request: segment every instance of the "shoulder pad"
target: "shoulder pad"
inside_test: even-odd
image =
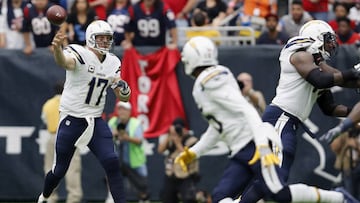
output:
[[[83,48],[82,46],[76,45],[70,45],[66,47],[65,50],[66,51],[69,53],[73,54],[75,57],[80,63],[81,64],[85,64],[85,63],[80,53],[81,53],[81,48]]]
[[[202,88],[207,88],[211,89],[216,88],[220,86],[225,83],[228,79],[230,73],[229,73],[227,69],[221,68],[215,68],[215,70],[208,71],[208,73],[204,76],[202,77],[200,81],[200,86],[201,84]]]
[[[287,44],[284,47],[284,49],[291,50],[296,50],[309,47],[309,46],[315,41],[311,39],[298,36],[297,36],[288,40]]]

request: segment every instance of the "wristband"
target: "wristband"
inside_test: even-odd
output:
[[[354,123],[353,122],[350,118],[346,118],[340,125],[341,132],[344,132],[350,128],[353,127]]]

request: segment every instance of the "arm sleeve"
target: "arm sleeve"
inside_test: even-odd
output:
[[[210,124],[206,131],[201,137],[199,141],[192,147],[189,149],[194,152],[196,152],[195,153],[197,157],[198,158],[204,154],[212,148],[218,141],[219,134],[218,133],[216,129],[214,129]]]
[[[307,76],[306,79],[308,82],[316,88],[319,89],[329,88],[333,86],[334,86],[334,77],[332,73],[329,73],[321,71],[319,68],[314,68],[316,69],[311,70]]]

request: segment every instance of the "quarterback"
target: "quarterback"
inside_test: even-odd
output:
[[[128,101],[131,93],[129,87],[126,82],[120,79],[120,73],[121,61],[114,55],[109,53],[113,40],[113,32],[109,24],[104,21],[97,20],[91,23],[86,30],[86,47],[74,44],[70,44],[63,51],[62,44],[65,37],[64,33],[58,32],[53,39],[52,44],[54,48],[54,57],[57,64],[66,70],[66,79],[62,96],[60,102],[60,119],[57,131],[57,137],[55,147],[55,155],[53,168],[46,174],[44,187],[42,192],[38,199],[38,203],[45,202],[59,182],[64,176],[68,168],[76,147],[83,147],[88,146],[97,158],[105,170],[111,193],[116,203],[125,203],[125,196],[122,177],[119,165],[118,157],[113,148],[112,134],[107,124],[101,117],[104,108],[107,88],[111,87],[117,97],[122,101]]]
[[[175,159],[175,163],[179,163],[183,170],[187,170],[187,166],[195,159],[200,157],[214,146],[217,141],[224,141],[231,152],[229,164],[225,170],[219,182],[213,191],[211,200],[215,203],[232,203],[234,198],[236,198],[239,192],[243,190],[253,177],[259,180],[257,189],[265,196],[278,202],[322,202],[334,203],[353,202],[351,197],[346,193],[324,190],[302,184],[285,185],[279,174],[279,159],[272,152],[269,142],[275,143],[281,148],[281,141],[274,128],[271,124],[262,122],[262,121],[256,110],[242,95],[235,78],[229,69],[218,64],[217,57],[217,49],[213,42],[209,39],[204,37],[194,37],[184,45],[182,53],[182,60],[184,64],[186,74],[196,79],[195,81],[192,93],[195,101],[204,118],[208,121],[209,127],[196,144],[189,149],[187,148]],[[240,202],[249,203],[256,203],[250,199],[241,199]]]

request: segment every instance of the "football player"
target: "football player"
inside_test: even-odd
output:
[[[280,78],[276,90],[276,94],[271,103],[265,110],[262,118],[264,122],[268,122],[274,125],[282,141],[283,146],[283,150],[278,153],[280,159],[283,179],[287,181],[290,169],[295,157],[296,145],[296,132],[300,125],[310,136],[315,137],[303,123],[309,116],[316,102],[324,114],[330,116],[347,116],[352,108],[336,103],[329,88],[334,86],[351,87],[358,87],[360,83],[359,73],[354,69],[341,71],[328,65],[325,61],[334,55],[337,47],[336,36],[333,30],[326,22],[319,20],[312,20],[302,26],[299,32],[299,36],[291,38],[283,48],[280,54]],[[253,186],[245,195],[256,196],[256,190]]]
[[[281,141],[274,128],[271,124],[263,122],[255,109],[242,95],[235,78],[228,68],[218,64],[217,57],[217,49],[213,42],[208,38],[202,37],[194,37],[185,44],[182,53],[182,60],[184,64],[186,74],[194,78],[195,81],[192,93],[195,101],[204,118],[208,121],[209,126],[198,142],[189,149],[185,149],[175,160],[186,172],[188,163],[189,164],[195,159],[200,157],[214,146],[217,141],[224,141],[231,152],[230,157],[230,161],[212,195],[212,201],[215,203],[223,203],[232,202],[252,178],[256,178],[259,180],[257,190],[266,196],[278,202],[322,202],[335,203],[348,202],[352,202],[351,196],[345,195],[340,192],[324,190],[302,184],[284,185],[283,180],[279,174],[279,161],[278,157],[274,155],[268,142],[272,142],[281,147]],[[241,202],[251,203],[255,202],[248,199],[242,199]]]
[[[63,50],[62,45],[66,33],[58,32],[52,42],[54,49],[54,57],[57,64],[66,70],[66,79],[63,92],[60,103],[60,120],[57,132],[57,138],[55,146],[55,159],[53,169],[47,173],[43,190],[38,200],[39,203],[45,201],[50,195],[59,182],[64,176],[68,168],[76,146],[80,148],[88,146],[97,158],[105,170],[109,185],[110,190],[116,203],[125,203],[123,180],[120,170],[118,157],[114,150],[112,138],[112,134],[107,124],[101,117],[104,108],[106,96],[106,89],[109,87],[113,88],[115,94],[120,101],[128,101],[131,93],[130,89],[126,82],[120,79],[120,73],[121,61],[113,54],[109,53],[113,40],[113,32],[109,24],[105,21],[97,20],[90,24],[86,30],[86,47],[74,44],[71,44]]]

